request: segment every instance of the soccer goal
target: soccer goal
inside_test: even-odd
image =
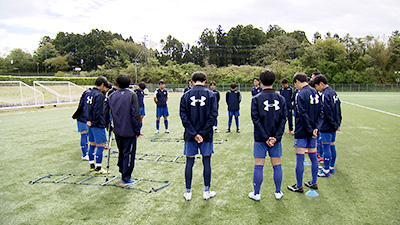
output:
[[[44,93],[44,98],[45,104],[54,104],[69,103],[79,101],[81,94],[86,89],[69,81],[33,81],[33,89],[41,91]]]
[[[20,107],[39,106],[44,105],[44,96],[42,92],[20,81],[0,81],[0,109],[13,108]]]

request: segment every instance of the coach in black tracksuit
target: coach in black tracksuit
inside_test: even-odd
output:
[[[140,134],[139,125],[140,121],[139,110],[139,104],[137,95],[128,89],[130,82],[130,78],[126,75],[122,74],[117,77],[117,82],[118,90],[111,94],[107,99],[105,103],[105,107],[106,117],[105,121],[110,121],[110,115],[111,113],[114,126],[114,132],[119,152],[118,164],[120,172],[122,176],[120,183],[121,186],[125,186],[134,183],[134,180],[130,178],[134,168],[135,153],[136,155],[137,138]]]

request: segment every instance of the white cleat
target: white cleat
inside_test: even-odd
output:
[[[284,195],[282,191],[278,192],[280,193],[275,193],[277,192],[274,193],[276,200],[280,200],[283,196]]]
[[[248,195],[249,198],[256,201],[260,201],[261,199],[260,194],[255,195],[254,192],[250,192]]]
[[[89,157],[87,154],[86,156],[82,156],[81,159],[84,161],[89,161]]]
[[[192,197],[192,193],[190,192],[185,192],[183,196],[184,197],[186,201],[190,201]]]
[[[216,196],[216,192],[214,191],[207,191],[209,192],[204,192],[203,195],[204,200],[207,200],[211,198]]]
[[[169,134],[169,130],[167,129],[166,128],[165,133]]]
[[[159,130],[157,130],[156,129],[155,134],[159,134]]]

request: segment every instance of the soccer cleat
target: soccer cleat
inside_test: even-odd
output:
[[[102,168],[98,170],[97,168],[94,173],[95,174],[97,175],[102,174],[107,174],[107,171],[106,169]],[[109,174],[111,172],[109,171],[108,171]]]
[[[318,157],[318,162],[323,162],[324,160],[324,158],[322,157]]]
[[[324,170],[322,170],[318,173],[318,177],[330,177],[330,173],[329,170],[326,174]]]
[[[335,173],[335,169],[334,168],[330,168],[330,172],[328,173],[333,174]]]
[[[159,130],[157,130],[156,129],[155,134],[159,134]]]
[[[83,157],[82,155],[81,160],[85,161],[89,161],[89,156],[87,155],[84,156]]]
[[[89,172],[91,172],[95,171],[95,168],[90,168]]]
[[[216,196],[216,192],[214,191],[207,191],[203,193],[203,196],[204,200],[207,200],[211,198]]]
[[[278,192],[279,193],[276,192],[274,193],[276,200],[280,200],[283,196],[284,195],[282,191]]]
[[[310,182],[312,181],[308,182],[303,183],[308,187],[312,189],[318,189],[317,183],[313,184]]]
[[[192,192],[185,192],[183,196],[184,197],[186,201],[190,201],[192,197]]]
[[[165,133],[169,134],[170,133],[168,129],[167,130],[166,128]]]
[[[241,130],[237,129],[237,133],[240,133],[240,131]]]
[[[226,133],[230,133],[231,132],[229,128],[228,130],[227,128]]]
[[[289,134],[293,134],[292,130],[289,130]]]
[[[140,136],[143,136],[145,134],[141,133],[140,132]]]
[[[296,183],[295,185],[291,186],[287,186],[288,189],[294,192],[304,193],[302,192],[304,192],[303,187],[298,188]]]
[[[132,179],[128,180],[130,181],[125,182],[125,181],[121,179],[120,182],[120,184],[119,185],[124,187],[127,186],[128,186],[135,183],[136,182]]]
[[[215,126],[214,131],[216,133],[220,133],[220,132]]]
[[[248,195],[249,198],[256,201],[260,201],[261,199],[260,194],[255,195],[254,192],[250,192]]]

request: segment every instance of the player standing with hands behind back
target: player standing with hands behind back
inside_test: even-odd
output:
[[[194,81],[195,85],[181,97],[180,106],[180,116],[185,129],[184,136],[185,143],[184,146],[184,155],[186,155],[185,179],[186,187],[186,191],[184,195],[185,200],[189,201],[192,197],[191,186],[193,170],[193,166],[195,161],[195,155],[198,154],[198,148],[202,156],[203,168],[203,173],[205,189],[202,197],[206,200],[215,196],[217,192],[210,191],[211,177],[211,155],[214,153],[213,148],[213,128],[217,115],[217,101],[213,92],[205,87],[207,80],[206,74],[202,71],[197,71],[192,74],[192,80]]]
[[[157,107],[156,110],[156,130],[155,134],[159,134],[160,120],[161,116],[163,116],[164,117],[165,133],[169,133],[168,126],[168,118],[169,114],[167,105],[168,97],[168,92],[165,88],[165,84],[164,80],[160,80],[159,83],[159,88],[156,89],[154,93],[154,101]]]
[[[263,169],[267,152],[269,155],[273,169],[273,178],[275,185],[275,198],[278,200],[282,198],[283,194],[281,188],[283,174],[281,165],[282,147],[281,140],[284,132],[286,120],[286,103],[284,97],[274,91],[273,86],[275,79],[275,74],[270,70],[265,70],[260,73],[260,76],[262,91],[254,96],[251,103],[251,116],[254,126],[254,146],[253,155],[255,159],[255,163],[253,175],[253,180],[254,192],[249,192],[249,198],[250,198],[256,201],[261,201],[260,190],[263,179]]]

